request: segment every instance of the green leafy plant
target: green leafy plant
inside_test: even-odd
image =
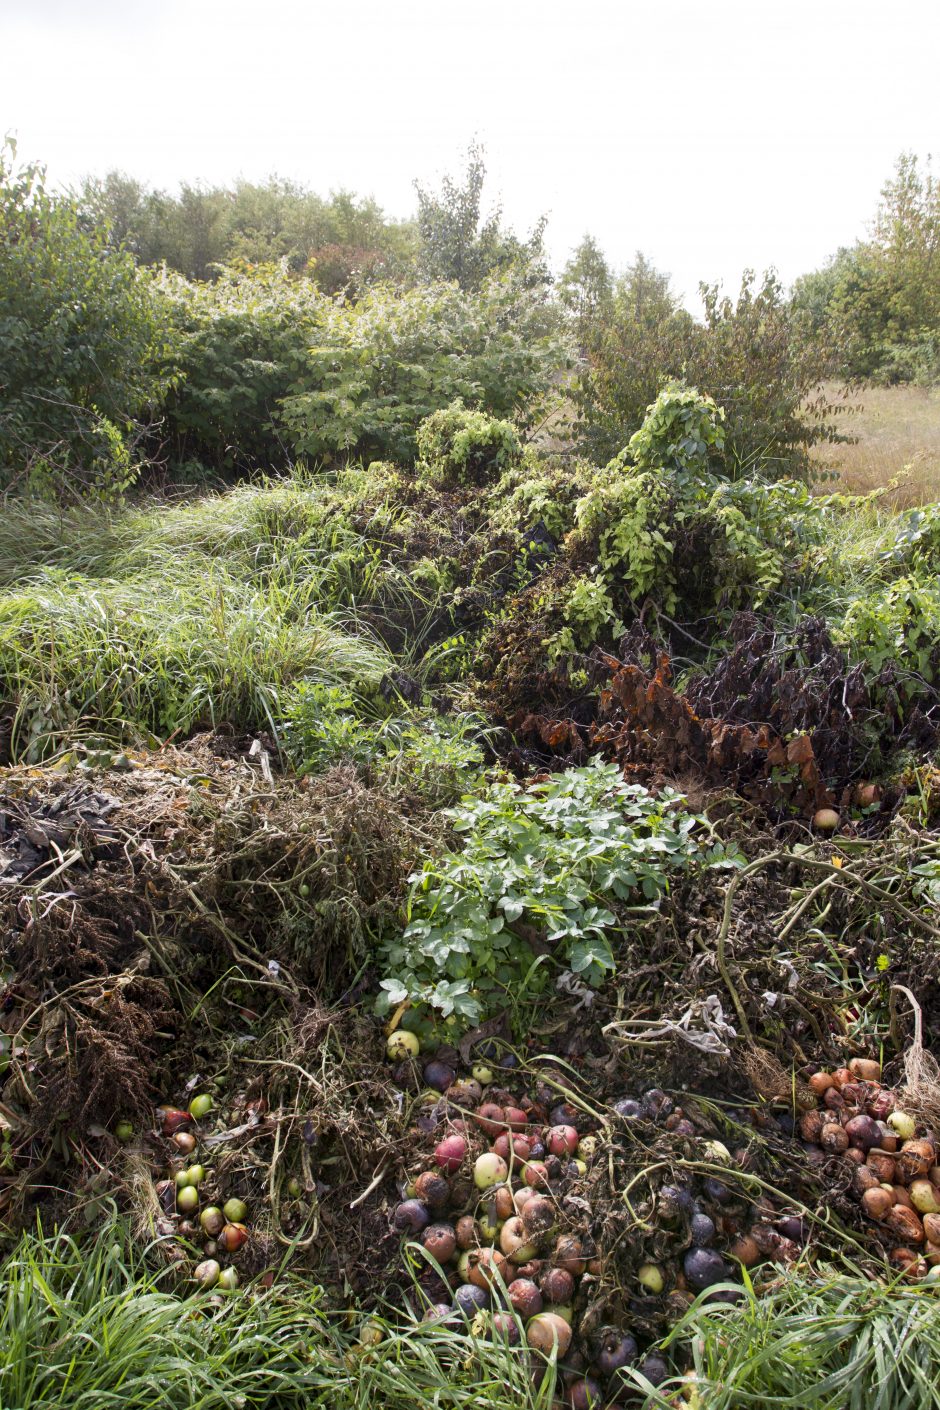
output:
[[[672,873],[726,858],[722,847],[714,845],[704,820],[685,811],[682,796],[668,789],[655,796],[640,786],[624,783],[616,766],[596,762],[526,787],[511,781],[495,781],[481,797],[468,799],[447,814],[464,847],[431,860],[415,875],[403,938],[385,945],[382,954],[385,974],[378,1003],[381,1012],[406,999],[467,1023],[475,1022],[527,988],[540,990],[548,983],[549,968],[561,964],[595,987],[617,967],[610,937],[623,927],[625,906],[654,902],[668,889]]]
[[[434,413],[423,421],[417,431],[418,470],[433,483],[445,486],[481,486],[493,480],[521,455],[521,443],[512,423],[488,416],[481,411],[468,408],[458,399],[448,407]]]

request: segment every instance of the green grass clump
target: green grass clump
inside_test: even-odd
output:
[[[117,739],[149,733],[163,737],[226,721],[239,728],[276,727],[278,695],[286,685],[301,678],[342,685],[378,679],[389,664],[387,654],[368,635],[347,630],[336,616],[319,612],[314,593],[302,584],[286,587],[248,583],[207,560],[168,561],[161,573],[117,581],[57,572],[44,572],[23,589],[0,596],[0,698],[15,705],[13,748],[18,755],[36,759],[76,733],[95,731]]]
[[[692,1351],[699,1399],[691,1402],[706,1410],[741,1410],[748,1405],[770,1410],[926,1410],[940,1405],[940,1287],[900,1281],[886,1284],[859,1274],[833,1271],[817,1281],[793,1276],[783,1279],[772,1293],[749,1294],[736,1306],[713,1304],[694,1307],[671,1332],[672,1343],[687,1342]]]
[[[206,1294],[181,1295],[173,1289],[174,1273],[155,1273],[120,1222],[112,1221],[95,1234],[26,1234],[0,1271],[0,1404],[7,1410],[232,1410],[378,1410],[408,1410],[431,1405],[449,1410],[549,1410],[556,1380],[551,1369],[538,1391],[533,1388],[524,1354],[467,1334],[466,1329],[406,1321],[399,1329],[377,1319],[372,1325],[382,1339],[375,1345],[361,1335],[365,1317],[328,1319],[320,1286],[296,1277],[279,1278],[269,1291],[245,1287],[215,1303]]]

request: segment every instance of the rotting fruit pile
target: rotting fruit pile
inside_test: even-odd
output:
[[[557,1353],[572,1408],[609,1405],[629,1386],[621,1372],[632,1366],[653,1386],[675,1372],[652,1346],[643,1304],[668,1304],[674,1321],[698,1293],[713,1301],[736,1301],[743,1269],[788,1264],[810,1255],[810,1223],[798,1201],[794,1210],[765,1192],[744,1191],[733,1176],[751,1168],[749,1153],[706,1135],[660,1088],[622,1097],[610,1108],[615,1117],[642,1130],[654,1127],[684,1139],[702,1170],[682,1172],[636,1209],[632,1236],[640,1249],[654,1230],[660,1255],[637,1264],[631,1304],[637,1311],[636,1325],[599,1321],[592,1312],[605,1279],[606,1254],[590,1201],[592,1168],[605,1160],[605,1125],[562,1096],[558,1086],[537,1078],[522,1091],[518,1061],[508,1054],[497,1066],[498,1044],[485,1042],[469,1074],[434,1053],[423,1053],[416,1033],[393,1031],[386,1047],[397,1086],[416,1093],[415,1141],[433,1149],[403,1184],[393,1221],[412,1259],[427,1318],[448,1322],[470,1319],[475,1331],[531,1348],[536,1379],[544,1356]],[[818,1097],[822,1106],[793,1117],[760,1112],[755,1120],[793,1142],[793,1157],[824,1166],[835,1155],[855,1163],[853,1184],[865,1214],[880,1220],[878,1239],[897,1242],[890,1261],[909,1277],[940,1278],[940,1251],[932,1241],[940,1231],[940,1174],[935,1137],[901,1109],[895,1091],[881,1084],[881,1064],[860,1057],[833,1073],[815,1072],[801,1091]]]
[[[940,1168],[936,1136],[917,1122],[912,1114],[899,1108],[895,1092],[881,1085],[881,1066],[875,1061],[854,1058],[845,1068],[816,1072],[808,1083],[821,1105],[802,1114],[799,1127],[810,1159],[821,1160],[835,1155],[853,1164],[852,1189],[867,1217],[900,1242],[889,1253],[890,1261],[909,1278],[940,1277],[929,1270],[940,1269]]]

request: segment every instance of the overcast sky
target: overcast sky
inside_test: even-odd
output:
[[[775,265],[787,282],[865,232],[884,180],[902,148],[940,155],[940,4],[935,0],[646,0],[471,0],[17,0],[0,0],[0,130],[17,134],[21,156],[46,161],[51,179],[62,184],[116,167],[164,188],[185,180],[259,179],[275,171],[325,192],[340,185],[375,197],[391,214],[413,210],[413,177],[433,183],[476,135],[485,146],[492,195],[500,195],[509,223],[524,230],[546,211],[551,256],[559,265],[586,231],[593,232],[617,266],[641,247],[692,302],[699,278],[736,284],[743,267]]]

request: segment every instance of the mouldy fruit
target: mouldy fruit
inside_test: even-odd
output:
[[[493,1209],[497,1220],[502,1221],[514,1217],[517,1211],[513,1194],[508,1185],[496,1186],[492,1199]]]
[[[482,1099],[482,1089],[479,1083],[471,1079],[458,1079],[447,1090],[448,1101],[456,1106],[473,1109],[478,1106]]]
[[[850,1118],[845,1124],[844,1130],[850,1144],[866,1151],[879,1146],[881,1138],[877,1123],[868,1115],[860,1114]]]
[[[494,1140],[493,1151],[507,1162],[511,1157],[518,1164],[528,1161],[531,1153],[529,1143],[524,1137],[503,1132]]]
[[[509,1261],[503,1253],[491,1247],[487,1247],[470,1253],[468,1280],[474,1285],[490,1289],[500,1278],[505,1284],[507,1276],[512,1277],[509,1267]]]
[[[457,1247],[455,1231],[449,1224],[434,1224],[425,1229],[421,1240],[424,1247],[430,1255],[442,1264],[449,1262],[455,1255]]]
[[[728,1266],[719,1254],[711,1250],[698,1248],[691,1250],[686,1254],[683,1263],[683,1271],[686,1279],[690,1286],[698,1291],[702,1290],[729,1279],[730,1273]]]
[[[912,1181],[910,1188],[910,1198],[914,1208],[922,1215],[930,1214],[935,1215],[940,1214],[940,1201],[937,1189],[929,1179],[921,1177]]]
[[[728,1249],[729,1255],[746,1267],[752,1267],[760,1258],[760,1251],[754,1239],[748,1235],[742,1234],[733,1240]]]
[[[470,1215],[464,1215],[456,1222],[455,1233],[458,1247],[463,1250],[471,1248],[479,1242],[479,1233],[475,1219]]]
[[[638,1347],[634,1338],[628,1334],[624,1334],[613,1328],[608,1328],[602,1333],[596,1360],[597,1369],[605,1376],[609,1376],[635,1361],[638,1354]]]
[[[508,1167],[505,1160],[493,1152],[488,1152],[478,1157],[474,1165],[474,1181],[478,1189],[485,1190],[497,1184],[504,1183],[508,1175]]]
[[[534,1189],[547,1188],[549,1184],[549,1172],[546,1164],[541,1161],[529,1161],[524,1167],[522,1171],[523,1178],[527,1186]]]
[[[418,1038],[415,1034],[399,1029],[392,1033],[387,1040],[386,1049],[387,1057],[391,1060],[397,1062],[407,1058],[416,1058],[420,1051],[420,1043]]]
[[[573,1296],[575,1285],[573,1276],[565,1268],[553,1267],[548,1269],[542,1274],[539,1285],[545,1301],[552,1304],[567,1304]]]
[[[410,1199],[404,1201],[397,1206],[393,1219],[395,1229],[401,1233],[414,1234],[419,1234],[427,1227],[430,1221],[430,1215],[428,1210],[422,1202],[416,1199]]]
[[[551,1355],[556,1346],[559,1359],[565,1356],[571,1344],[572,1330],[568,1323],[556,1313],[547,1313],[543,1312],[532,1318],[527,1325],[526,1333],[529,1346],[546,1356]]]
[[[848,1065],[850,1071],[857,1079],[869,1082],[879,1082],[881,1078],[881,1065],[877,1061],[861,1058],[853,1058]]]
[[[535,1237],[548,1233],[554,1226],[556,1222],[556,1213],[554,1203],[545,1196],[536,1195],[528,1201],[522,1211],[521,1218],[524,1227],[528,1234]]]
[[[553,1254],[553,1261],[557,1267],[564,1269],[574,1277],[582,1276],[587,1268],[588,1261],[584,1254],[583,1244],[576,1235],[561,1235],[557,1240]]]
[[[518,1278],[510,1282],[507,1288],[507,1297],[510,1305],[517,1314],[525,1321],[541,1312],[543,1305],[543,1300],[541,1292],[534,1282],[526,1278]]]
[[[450,1189],[446,1179],[435,1171],[427,1171],[419,1175],[414,1186],[415,1196],[420,1200],[432,1211],[445,1209],[449,1201]]]
[[[849,1147],[849,1136],[846,1129],[836,1123],[828,1123],[823,1126],[819,1138],[819,1144],[827,1153],[835,1155],[844,1153]]]
[[[537,1251],[537,1244],[520,1217],[516,1216],[505,1221],[499,1235],[501,1251],[516,1264],[524,1264],[534,1257]]]
[[[839,813],[830,808],[820,808],[815,813],[812,820],[814,829],[820,832],[829,833],[833,832],[839,827],[840,821]]]
[[[435,1148],[435,1161],[442,1170],[452,1174],[456,1172],[467,1155],[468,1147],[467,1140],[462,1136],[453,1134],[444,1138]]]
[[[634,1098],[630,1097],[625,1097],[617,1101],[612,1108],[615,1113],[622,1118],[628,1120],[634,1120],[640,1118],[642,1114],[642,1110],[640,1102]]]
[[[690,1233],[692,1244],[697,1247],[708,1247],[714,1242],[716,1231],[714,1222],[707,1214],[696,1212],[690,1222]]]
[[[171,1139],[181,1154],[186,1155],[192,1154],[196,1150],[197,1142],[195,1137],[190,1131],[178,1131]]]

